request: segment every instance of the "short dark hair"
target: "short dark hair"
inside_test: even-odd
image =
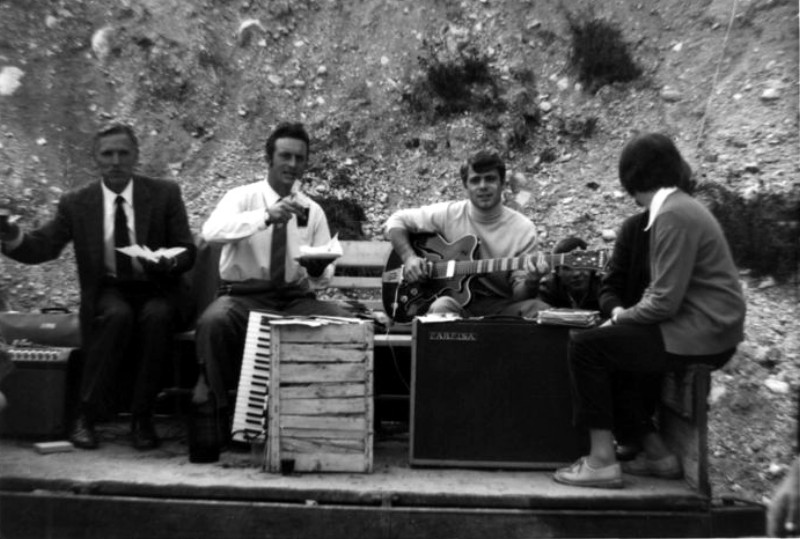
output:
[[[123,134],[127,135],[133,144],[137,152],[139,151],[139,143],[134,130],[132,126],[122,123],[114,123],[101,127],[95,134],[92,143],[92,152],[95,153],[101,138],[112,135]]]
[[[575,236],[570,236],[563,239],[556,244],[553,250],[553,254],[567,253],[577,249],[586,250],[588,245],[583,239]]]
[[[504,162],[497,152],[486,150],[481,150],[470,156],[460,169],[462,184],[466,185],[470,167],[477,173],[484,173],[496,169],[500,175],[501,183],[505,180],[506,167]]]
[[[641,192],[646,192],[665,187],[678,187],[689,186],[691,179],[691,169],[682,157],[674,143],[668,136],[658,133],[647,133],[635,137],[624,146],[619,161],[619,178],[624,189],[631,195]]]
[[[270,164],[274,155],[275,145],[276,140],[282,138],[289,138],[301,140],[306,143],[306,157],[308,157],[310,150],[310,141],[309,136],[303,124],[298,122],[283,122],[278,125],[271,133],[268,137],[265,144],[265,159]]]

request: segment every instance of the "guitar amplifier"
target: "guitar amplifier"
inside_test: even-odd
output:
[[[76,399],[75,391],[77,387],[75,380],[79,373],[78,349],[57,347],[10,347],[8,350],[14,367],[0,383],[0,389],[7,398],[8,406],[0,415],[0,435],[46,439],[56,439],[64,436],[67,430],[67,410]]]
[[[572,427],[572,409],[567,358],[569,327],[544,326],[522,319],[465,319],[455,321],[414,323],[415,345],[412,357],[410,448],[410,464],[420,466],[437,466],[548,469],[572,462],[588,450],[588,436]]]

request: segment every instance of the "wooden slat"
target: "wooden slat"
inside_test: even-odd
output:
[[[288,343],[282,346],[282,350],[283,356],[287,362],[298,363],[364,363],[369,352],[367,349],[367,343],[349,343],[345,344],[335,343],[314,343],[302,344]]]
[[[291,386],[283,385],[279,390],[280,398],[285,401],[291,399],[326,398],[361,397],[367,396],[372,393],[364,383],[319,383],[317,384],[311,384]]]
[[[362,363],[320,364],[288,363],[281,365],[281,380],[286,383],[340,382],[357,382],[364,381],[367,370],[366,364]],[[271,381],[272,387],[276,387],[275,383]]]
[[[382,285],[381,277],[369,277],[340,275],[336,275],[331,278],[330,283],[330,287],[349,289],[381,289]]]
[[[307,428],[296,428],[286,427],[281,429],[281,436],[295,438],[320,438],[343,439],[357,439],[362,440],[372,435],[367,432],[356,430],[343,430]]]
[[[285,429],[322,429],[366,432],[368,427],[366,417],[362,416],[315,416],[293,415],[284,415],[279,418],[281,433]]]
[[[284,458],[295,459],[295,464],[294,469],[298,472],[363,472],[368,473],[372,472],[372,462],[367,460],[363,454],[309,454],[286,452]]]
[[[360,398],[342,398],[336,399],[332,398],[318,399],[320,398],[308,399],[292,399],[284,400],[281,404],[281,409],[283,414],[297,415],[319,415],[342,414],[354,414],[358,413],[363,414],[366,412],[366,399],[362,397]]]
[[[693,366],[684,371],[669,374],[666,378],[662,392],[662,407],[660,417],[660,429],[666,443],[680,458],[684,472],[684,478],[690,486],[706,496],[712,495],[708,474],[708,428],[707,397],[710,384],[710,368],[702,366]]]
[[[273,332],[280,331],[282,335],[281,341],[285,343],[358,343],[363,344],[368,348],[371,343],[372,324],[363,322],[337,325],[329,325],[314,327],[297,324],[293,325],[273,325]]]
[[[336,260],[336,266],[376,267],[383,268],[392,250],[391,242],[386,241],[341,241],[343,252],[343,256]]]
[[[281,449],[282,453],[293,452],[308,454],[322,453],[359,454],[363,457],[365,450],[365,442],[363,438],[355,439],[313,438],[294,438],[283,435],[281,438]]]

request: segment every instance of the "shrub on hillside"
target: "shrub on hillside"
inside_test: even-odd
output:
[[[402,97],[413,111],[427,113],[435,116],[447,116],[467,111],[479,111],[499,107],[498,90],[488,57],[472,47],[465,47],[453,53],[442,47],[424,41],[422,54],[417,58],[421,72],[412,81],[409,89]]]
[[[603,86],[616,82],[630,82],[641,76],[642,71],[632,57],[619,29],[611,23],[595,18],[587,20],[583,17],[567,16],[571,33],[571,52],[570,61],[577,74],[577,78],[581,81],[589,92],[594,93]]]
[[[759,192],[748,198],[736,193],[716,182],[707,181],[698,183],[695,195],[707,205],[722,226],[737,264],[741,267],[750,269],[757,276],[771,275],[779,280],[786,280],[797,272],[800,259],[800,235],[798,229],[800,225],[800,198],[777,193]]]

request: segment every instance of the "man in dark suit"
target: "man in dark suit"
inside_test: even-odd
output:
[[[15,222],[7,220],[0,230],[3,253],[21,263],[36,264],[57,258],[68,243],[73,241],[81,293],[80,313],[83,359],[79,407],[69,437],[75,446],[91,450],[99,446],[94,424],[115,391],[116,376],[125,361],[134,361],[132,442],[137,449],[152,449],[159,443],[152,421],[152,409],[159,388],[160,370],[169,357],[171,336],[178,322],[179,276],[194,264],[195,248],[179,186],[171,181],[153,179],[133,174],[138,161],[138,140],[128,125],[115,124],[98,132],[94,139],[93,154],[102,179],[64,195],[59,202],[55,217],[38,229],[23,233]],[[152,259],[124,256],[118,248],[135,243],[153,250],[176,247],[185,249],[175,256],[159,256]]]

